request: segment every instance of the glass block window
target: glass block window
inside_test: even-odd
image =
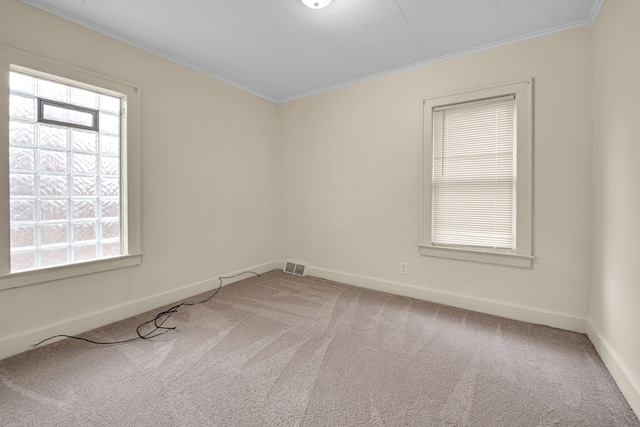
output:
[[[18,271],[118,256],[122,254],[121,233],[121,163],[120,159],[121,99],[112,93],[104,93],[13,71],[10,73],[9,126],[10,208],[10,237],[11,271]]]

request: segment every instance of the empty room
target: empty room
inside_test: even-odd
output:
[[[640,1],[631,0],[0,0],[0,177],[0,313],[0,426],[640,426],[640,265],[633,255],[640,253],[640,78]]]

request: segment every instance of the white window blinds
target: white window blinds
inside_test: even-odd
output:
[[[515,251],[515,239],[516,133],[516,110],[515,95],[501,97],[460,104],[438,107],[433,110],[432,223],[431,244],[435,246],[457,246]]]

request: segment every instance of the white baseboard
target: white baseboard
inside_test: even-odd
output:
[[[526,322],[550,326],[561,329],[582,333],[586,333],[586,324],[585,319],[558,313],[554,313],[516,305],[485,299],[433,290],[412,285],[388,281],[310,266],[306,269],[308,275],[369,289],[443,304],[456,307]]]
[[[588,319],[587,324],[587,334],[621,391],[636,414],[640,418],[640,385],[633,377],[617,353],[603,336],[592,321]]]
[[[75,335],[154,309],[216,288],[219,284],[218,277],[215,277],[158,294],[136,300],[86,315],[73,318],[54,324],[31,330],[4,338],[0,342],[0,359],[31,349],[32,344],[40,341],[45,338],[59,334]],[[246,271],[253,271],[260,274],[276,269],[282,269],[282,261],[273,261],[234,272],[220,275],[224,276],[233,276]],[[223,286],[251,277],[251,275],[244,275],[223,280]],[[51,343],[59,339],[47,342]]]

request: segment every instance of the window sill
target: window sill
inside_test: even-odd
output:
[[[449,248],[426,245],[419,245],[421,255],[428,256],[453,259],[470,261],[484,263],[503,265],[524,268],[531,268],[534,257],[530,256],[506,253],[501,253],[458,248]]]
[[[0,275],[0,290],[2,290],[46,282],[111,270],[134,266],[142,264],[142,253],[139,253],[78,263],[10,273]]]

